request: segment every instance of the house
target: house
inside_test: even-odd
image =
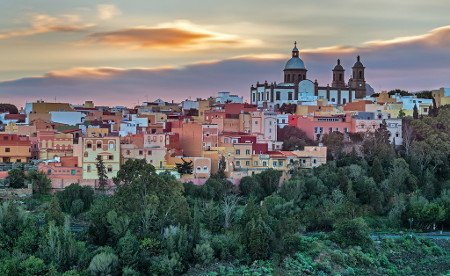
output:
[[[31,143],[29,137],[17,135],[18,134],[0,134],[0,162],[5,163],[26,163],[30,161],[31,155]]]
[[[80,137],[77,145],[74,145],[74,155],[78,157],[78,167],[83,167],[83,180],[98,180],[98,174],[96,166],[98,162],[97,160],[97,156],[101,157],[105,166],[108,178],[111,179],[116,176],[120,168],[120,138],[108,136],[109,137],[97,137],[93,138],[87,137]]]

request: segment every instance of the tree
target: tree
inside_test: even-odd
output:
[[[259,198],[261,197],[263,192],[259,182],[257,178],[253,176],[244,176],[240,181],[239,185],[239,189],[242,195],[245,196],[254,196]]]
[[[384,180],[385,176],[383,168],[381,163],[378,157],[375,157],[371,168],[371,175],[376,182],[376,183],[380,183]]]
[[[265,196],[267,196],[271,194],[277,190],[279,186],[281,176],[282,172],[277,170],[271,169],[267,169],[256,176],[261,187],[262,187],[264,197]]]
[[[193,172],[193,160],[187,161],[182,158],[181,157],[182,163],[176,163],[176,167],[178,172],[182,175],[187,174],[192,174]]]
[[[49,208],[47,211],[47,220],[50,221],[54,221],[56,225],[61,226],[64,224],[65,217],[64,214],[61,209],[58,198],[59,197],[53,196],[51,200]]]
[[[1,113],[18,114],[18,109],[15,105],[4,103],[0,103],[0,113]]]
[[[398,118],[403,118],[407,115],[406,114],[403,110],[404,109],[400,109],[399,113],[398,114]]]
[[[37,194],[42,195],[48,194],[51,188],[51,181],[47,176],[46,174],[40,171],[32,170],[28,173],[27,179],[29,180],[32,185],[33,193]]]
[[[236,195],[228,195],[224,197],[222,204],[222,208],[224,215],[224,228],[227,229],[230,227],[234,217],[233,217],[235,210],[236,210],[239,199]]]
[[[344,143],[344,134],[340,132],[333,132],[331,133],[323,134],[322,141],[327,148],[333,158],[333,160],[337,160],[340,155],[341,155]]]
[[[135,179],[142,177],[146,174],[151,174],[155,173],[155,169],[153,165],[147,163],[145,159],[128,159],[121,167],[116,176],[113,180],[115,185],[119,186],[120,185],[126,185],[131,183]]]
[[[111,275],[116,275],[118,274],[119,262],[118,256],[111,252],[101,252],[94,256],[90,262],[88,270],[94,275],[104,276]]]
[[[417,120],[419,117],[418,109],[416,103],[413,108],[413,119]]]
[[[220,179],[225,179],[226,177],[225,173],[226,167],[226,161],[225,156],[222,156],[219,161],[218,168],[218,172],[217,177]]]
[[[76,215],[80,213],[80,211],[73,207],[74,201],[79,200],[83,201],[83,205],[81,211],[82,212],[89,210],[90,207],[93,201],[94,195],[94,190],[89,186],[81,186],[78,184],[72,184],[67,186],[64,190],[57,193],[56,195],[58,198],[62,210],[67,213],[71,213],[73,211],[77,212],[71,214]],[[80,204],[78,201],[78,207],[78,208]]]
[[[43,260],[32,255],[31,255],[20,264],[20,269],[22,274],[25,275],[44,275],[47,269],[45,264]]]
[[[97,162],[96,164],[97,172],[99,183],[99,189],[103,192],[108,184],[108,178],[106,168],[101,155],[97,155],[97,159],[96,157]]]
[[[271,246],[273,239],[273,232],[271,228],[266,224],[260,216],[247,223],[246,227],[244,232],[245,238],[244,238],[247,250],[253,260],[263,260],[268,258],[271,254]]]
[[[119,240],[117,248],[118,254],[123,267],[126,266],[132,267],[130,268],[136,267],[138,260],[139,246],[139,242],[136,237],[129,231],[127,231],[125,235]]]
[[[214,259],[214,251],[211,246],[209,242],[206,242],[201,244],[197,244],[195,248],[194,249],[194,256],[198,263],[203,264],[207,264],[211,263]]]
[[[25,187],[26,178],[23,166],[21,166],[21,167],[13,169],[9,171],[6,180],[10,187],[13,188],[18,189],[16,188],[21,188]]]

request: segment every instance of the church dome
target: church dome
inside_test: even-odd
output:
[[[336,71],[344,71],[344,69],[342,65],[340,63],[340,59],[337,60],[337,65],[335,66],[333,70]]]
[[[292,57],[286,64],[285,69],[305,69],[305,66],[303,61],[298,57]]]
[[[294,45],[294,47],[292,51],[292,58],[288,60],[285,66],[285,70],[288,69],[306,69],[303,61],[299,56],[299,51],[297,47],[297,42],[295,42]]]

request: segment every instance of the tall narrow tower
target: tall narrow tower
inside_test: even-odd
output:
[[[356,62],[352,68],[353,74],[352,78],[350,82],[350,86],[355,90],[355,97],[358,98],[362,98],[366,96],[366,89],[365,72],[365,68],[361,61],[360,62],[360,57],[358,54]]]
[[[345,88],[346,86],[345,80],[344,79],[344,75],[345,71],[343,67],[340,62],[340,59],[338,59],[337,62],[337,64],[332,71],[333,71],[333,76],[332,87],[341,88]]]

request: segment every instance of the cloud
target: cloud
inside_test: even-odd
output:
[[[178,101],[191,97],[207,97],[213,95],[218,91],[231,91],[248,98],[250,86],[256,82],[273,81],[281,82],[284,66],[289,57],[291,46],[287,46],[285,55],[274,54],[241,56],[225,60],[204,62],[178,67],[138,68],[131,69],[121,68],[76,68],[71,70],[50,72],[45,76],[0,82],[0,102],[8,101],[21,105],[26,101],[32,101],[40,99],[66,101],[79,104],[85,100],[93,100],[100,104],[133,106],[147,97],[151,99],[161,98]],[[450,60],[450,49],[447,45],[450,38],[450,27],[444,27],[432,31],[422,36],[409,39],[393,40],[366,44],[361,47],[332,47],[327,50],[300,49],[301,56],[307,66],[309,79],[318,79],[320,85],[331,83],[332,75],[331,71],[339,57],[346,71],[346,79],[350,77],[351,67],[356,60],[356,55],[360,54],[366,69],[366,79],[376,90],[400,88],[415,91],[423,89],[434,89],[445,86],[450,86],[448,75]]]
[[[212,46],[235,47],[247,47],[256,45],[260,41],[248,39],[242,39],[234,35],[227,34],[210,31],[203,27],[184,20],[179,20],[174,22],[160,24],[154,27],[142,26],[106,32],[100,32],[89,35],[86,41],[90,43],[101,43],[110,45],[134,48],[174,50],[195,50],[206,49]]]
[[[121,14],[122,13],[118,7],[114,5],[110,4],[101,4],[97,6],[97,10],[98,16],[101,20],[108,20],[113,18],[116,16]]]
[[[0,39],[7,39],[15,37],[29,36],[46,33],[53,32],[72,32],[81,31],[93,26],[93,24],[87,24],[82,22],[81,18],[77,15],[71,14],[63,15],[56,17],[51,16],[46,14],[36,14],[31,17],[30,22],[30,26],[27,28],[6,31],[0,32]]]

